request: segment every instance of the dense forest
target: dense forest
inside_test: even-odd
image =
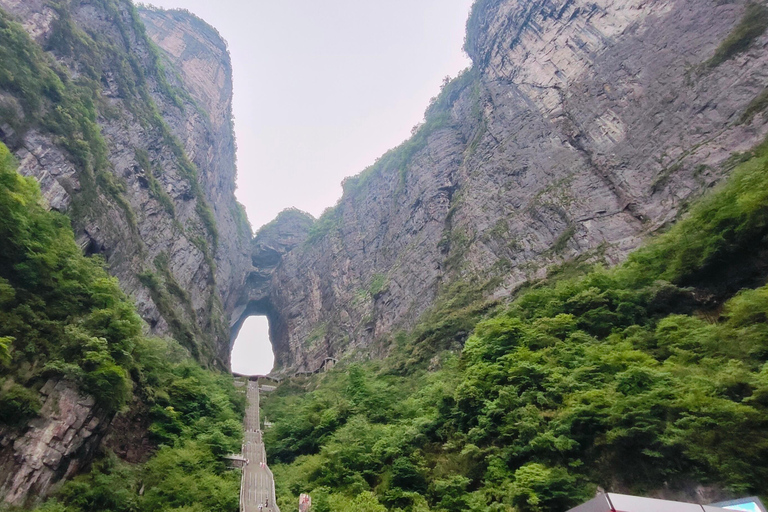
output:
[[[548,278],[525,286],[510,305],[484,303],[473,283],[455,283],[415,331],[394,336],[392,353],[385,360],[349,363],[325,374],[284,384],[265,403],[265,415],[276,425],[264,436],[282,503],[288,509],[300,492],[311,492],[316,512],[356,510],[453,511],[516,510],[520,512],[561,511],[593,496],[597,487],[642,494],[707,483],[725,494],[763,493],[768,471],[768,291],[764,256],[768,241],[768,143],[751,152],[733,155],[728,165],[735,167],[728,181],[705,196],[674,226],[633,253],[624,264],[611,269],[574,262],[551,270]],[[452,342],[468,331],[472,332],[461,349],[451,349]]]

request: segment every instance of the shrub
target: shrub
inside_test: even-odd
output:
[[[42,406],[38,392],[26,388],[15,383],[0,390],[0,422],[10,425],[21,425],[27,422],[31,418],[36,416],[39,412]]]
[[[541,464],[532,463],[521,467],[514,474],[514,481],[511,487],[511,501],[520,512],[539,512],[549,510],[565,510],[574,506],[588,497],[588,493],[581,492],[575,478],[562,468],[549,468]]]

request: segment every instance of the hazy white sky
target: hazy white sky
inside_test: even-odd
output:
[[[166,8],[186,8],[214,26],[228,42],[233,65],[235,127],[238,146],[238,199],[244,204],[255,231],[283,209],[293,206],[317,216],[326,208],[333,205],[341,195],[341,179],[360,172],[388,150],[409,137],[411,128],[420,122],[430,98],[438,93],[444,76],[454,76],[470,63],[462,50],[464,27],[472,0],[150,0],[153,5]],[[233,370],[245,373],[266,373],[273,365],[264,319],[251,318],[245,323],[232,354]]]

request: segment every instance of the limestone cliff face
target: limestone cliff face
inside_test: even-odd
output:
[[[31,39],[23,44],[45,50],[43,66],[62,77],[62,89],[77,88],[77,97],[89,99],[79,106],[44,100],[36,111],[24,108],[23,90],[0,86],[0,139],[17,155],[20,173],[37,178],[50,207],[68,214],[84,252],[103,255],[109,270],[135,300],[151,334],[174,336],[206,367],[229,368],[230,331],[227,320],[239,297],[249,264],[251,231],[241,206],[235,200],[235,148],[231,112],[232,90],[230,62],[225,43],[212,28],[186,12],[137,11],[128,0],[77,0],[66,2],[39,0],[0,0],[2,20],[19,22]],[[109,429],[114,416],[98,408],[91,397],[81,396],[73,383],[49,381],[40,391],[44,405],[39,417],[19,428],[0,428],[0,501],[20,505],[48,494],[55,485],[85,467]],[[98,133],[75,133],[73,142],[50,128],[44,112],[62,109],[74,119],[92,106]],[[111,442],[127,459],[140,458],[141,447],[122,446],[119,438]],[[142,431],[132,433],[140,444]],[[80,126],[88,126],[88,119],[80,119]],[[103,143],[103,161],[98,157]]]
[[[578,257],[617,263],[647,235],[677,218],[687,203],[727,175],[731,153],[747,150],[763,138],[767,130],[762,114],[740,123],[747,106],[763,91],[768,73],[767,36],[762,34],[749,49],[716,66],[709,59],[743,16],[747,3],[681,0],[486,0],[476,3],[468,24],[467,49],[474,67],[448,85],[427,112],[425,124],[412,140],[385,156],[371,168],[345,182],[345,193],[338,205],[314,224],[306,241],[286,253],[271,275],[269,298],[273,321],[281,326],[273,341],[285,370],[315,370],[326,356],[338,356],[360,347],[369,351],[375,341],[413,324],[453,282],[463,280],[484,288],[487,297],[504,299],[524,281],[544,276],[549,265]]]
[[[228,317],[235,306],[249,265],[249,246],[252,234],[244,210],[234,197],[237,174],[232,109],[232,69],[226,43],[214,28],[187,11],[167,11],[143,8],[139,12],[150,39],[162,49],[171,68],[177,70],[181,78],[180,87],[189,93],[203,114],[199,124],[188,126],[184,147],[190,157],[197,163],[203,188],[215,217],[218,231],[218,245],[215,259],[217,288],[223,307],[222,324],[215,340],[216,359],[229,368],[230,330],[227,324]],[[201,311],[201,319],[205,319],[205,313]]]
[[[273,343],[277,367],[289,367],[292,363],[290,346],[279,344],[288,339],[291,320],[302,316],[303,311],[299,309],[289,310],[281,304],[274,302],[273,278],[286,254],[305,243],[314,220],[310,215],[295,209],[282,211],[275,220],[261,228],[252,241],[251,246],[251,265],[246,278],[242,293],[232,314],[231,342],[235,341],[243,322],[248,316],[263,315],[268,317],[270,326],[270,338]],[[286,283],[286,285],[301,286],[300,282]]]
[[[106,144],[108,163],[96,173],[95,184],[57,138],[32,121],[21,133],[2,120],[0,135],[19,160],[21,173],[37,178],[51,207],[70,215],[79,241],[87,252],[102,254],[125,290],[134,297],[153,334],[176,336],[202,363],[227,369],[229,362],[229,329],[226,320],[237,299],[248,262],[248,244],[252,235],[241,206],[235,201],[235,148],[231,112],[232,88],[230,62],[225,43],[212,28],[186,12],[137,11],[128,0],[78,1],[60,5],[42,0],[0,0],[0,7],[17,20],[73,82],[89,71],[101,85],[94,92],[98,102],[96,121]],[[13,103],[14,90],[0,91],[0,102]],[[149,37],[161,48],[154,49]]]

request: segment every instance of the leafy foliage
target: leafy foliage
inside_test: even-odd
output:
[[[106,145],[95,122],[95,103],[97,99],[93,85],[89,78],[73,81],[65,75],[59,75],[38,46],[32,43],[24,30],[0,9],[0,58],[3,64],[0,74],[0,89],[8,91],[17,99],[19,105],[6,104],[4,110],[4,121],[9,123],[18,131],[23,131],[33,124],[39,124],[46,130],[60,137],[63,146],[70,152],[78,166],[89,171],[101,169],[106,165]]]
[[[627,279],[637,279],[646,282],[655,279],[662,279],[681,284],[694,284],[698,281],[713,279],[731,264],[734,258],[745,258],[766,245],[766,227],[768,223],[768,188],[766,184],[765,171],[768,167],[768,148],[765,142],[753,152],[750,159],[739,166],[724,186],[695,204],[686,220],[677,224],[651,244],[633,253],[623,271]]]
[[[594,268],[581,275],[531,285],[505,309],[474,309],[478,291],[460,284],[417,330],[423,334],[407,336],[413,353],[437,353],[437,371],[411,366],[408,372],[392,361],[341,366],[312,380],[282,385],[264,406],[275,426],[265,437],[273,461],[281,502],[289,506],[300,492],[311,492],[324,507],[335,500],[346,503],[364,495],[389,510],[476,510],[561,511],[592,496],[597,485],[641,492],[696,481],[720,486],[736,494],[760,492],[768,475],[768,289],[764,278],[740,280],[742,260],[766,249],[768,230],[768,150],[762,145],[735,169],[730,179],[693,207],[687,218],[630,256],[627,262],[614,269]],[[448,324],[452,313],[472,331],[458,358],[445,350],[457,331]],[[699,289],[727,290],[721,303],[701,302]],[[732,287],[744,282],[750,285],[735,293]],[[403,357],[396,347],[393,358]]]
[[[75,241],[67,218],[44,209],[37,182],[16,173],[12,156],[4,145],[0,145],[0,241],[4,249],[0,255],[0,336],[13,342],[5,347],[10,357],[10,374],[23,382],[34,381],[55,373],[76,380],[86,392],[93,394],[103,405],[116,409],[125,403],[130,393],[126,372],[132,363],[131,353],[141,334],[141,322],[132,305],[120,290],[116,279],[109,276],[98,259],[83,257]]]
[[[234,389],[230,377],[203,370],[175,341],[148,338],[132,303],[106,271],[100,257],[84,258],[65,216],[46,210],[37,183],[14,172],[15,163],[7,148],[0,143],[0,299],[0,423],[6,429],[22,428],[41,411],[40,387],[49,379],[68,379],[109,413],[145,406],[152,422],[148,433],[158,449],[149,462],[130,466],[105,453],[87,473],[66,484],[41,510],[82,511],[237,510],[240,473],[226,469],[221,455],[239,450],[245,397]],[[82,190],[75,198],[71,213],[75,223],[98,214],[110,201],[122,209],[142,252],[134,214],[125,196],[125,184],[112,171],[97,120],[116,117],[126,107],[147,130],[156,130],[169,146],[182,176],[189,180],[201,226],[198,245],[205,254],[213,275],[215,270],[205,231],[216,248],[217,236],[214,216],[201,191],[196,169],[165,122],[153,98],[165,96],[164,108],[183,108],[193,102],[189,96],[169,85],[159,52],[148,39],[132,3],[121,0],[93,0],[106,14],[118,32],[84,31],[73,21],[68,3],[55,0],[46,3],[56,12],[45,49],[39,47],[19,24],[0,9],[0,91],[0,115],[5,123],[4,134],[14,144],[31,128],[48,135],[71,156]],[[174,203],[160,184],[147,152],[137,148],[136,155],[148,179],[150,191],[171,216],[176,216]],[[191,311],[190,299],[170,272],[166,261],[159,257],[155,262],[163,293]],[[100,95],[106,82],[117,85],[117,99],[107,100]],[[212,297],[208,308],[213,315],[221,305]],[[137,43],[149,49],[148,54],[134,51]],[[222,327],[212,317],[211,330]]]
[[[53,142],[68,152],[76,170],[80,190],[73,195],[68,214],[78,230],[93,222],[110,226],[115,218],[107,213],[119,207],[129,228],[131,241],[141,257],[147,257],[146,247],[138,226],[137,217],[126,195],[126,183],[115,171],[107,157],[107,146],[98,124],[127,115],[143,126],[145,134],[162,140],[160,153],[154,148],[135,147],[135,157],[143,170],[150,193],[173,220],[174,229],[184,236],[202,252],[208,267],[209,312],[213,320],[197,330],[201,358],[214,361],[213,340],[226,338],[222,309],[217,301],[215,289],[215,253],[218,243],[216,219],[200,185],[198,171],[164,118],[164,113],[197,106],[187,93],[171,85],[160,52],[149,39],[133,3],[123,0],[94,0],[94,7],[104,13],[115,30],[96,30],[86,24],[79,25],[68,2],[52,0],[48,3],[55,13],[44,49],[31,39],[22,26],[0,9],[0,54],[3,60],[3,69],[0,73],[0,115],[11,128],[5,135],[11,147],[15,149],[28,129],[33,128],[53,137]],[[176,205],[163,186],[161,171],[155,162],[158,156],[175,166],[183,179],[187,180],[195,211],[192,217],[177,218]],[[104,95],[105,85],[112,89],[108,99]],[[191,316],[187,314],[186,323],[191,323]],[[248,232],[247,224],[240,231]]]
[[[245,397],[234,389],[231,377],[203,370],[175,341],[145,338],[142,333],[142,323],[129,299],[121,292],[116,279],[107,274],[100,259],[83,257],[65,216],[45,210],[36,181],[19,175],[9,150],[0,143],[0,284],[0,423],[20,428],[40,411],[41,403],[37,390],[49,377],[73,380],[84,393],[93,395],[104,408],[114,411],[123,408],[134,394],[148,408],[152,422],[148,433],[160,450],[144,465],[130,466],[107,455],[88,472],[65,485],[58,496],[40,509],[73,512],[102,510],[123,511],[156,511],[187,508],[191,510],[238,510],[239,474],[226,469],[221,456],[240,450]],[[161,274],[165,266],[161,258],[157,265]],[[177,297],[185,294],[176,284]]]
[[[151,438],[160,444],[159,450],[143,465],[129,465],[108,454],[94,464],[90,472],[69,482],[50,500],[37,510],[41,511],[80,512],[109,510],[115,512],[152,512],[170,510],[197,510],[238,511],[240,474],[225,467],[221,455],[238,451],[242,436],[241,422],[244,410],[244,394],[235,392],[230,377],[218,376],[202,369],[195,363],[185,358],[178,349],[162,340],[145,340],[137,350],[137,358],[143,363],[136,375],[142,386],[143,400],[151,406]]]
[[[28,389],[15,383],[11,383],[0,395],[0,422],[10,425],[21,425],[31,418],[36,416],[41,407],[41,403],[39,395],[36,391]]]
[[[755,116],[764,111],[768,108],[768,89],[764,89],[750,102],[739,119],[739,124],[749,124]]]
[[[149,39],[134,5],[116,0],[98,0],[98,5],[109,14],[119,33],[116,39],[106,34],[84,31],[72,20],[69,7],[65,2],[52,1],[50,6],[58,12],[45,50],[55,54],[76,70],[76,78],[35,44],[21,27],[0,9],[0,54],[4,65],[0,75],[0,89],[11,94],[0,105],[0,113],[16,132],[22,133],[32,126],[39,127],[57,136],[60,144],[71,154],[80,173],[80,180],[84,188],[82,201],[77,201],[74,218],[79,218],[97,202],[92,186],[98,186],[123,210],[136,238],[140,239],[133,210],[124,196],[126,186],[109,169],[106,145],[96,121],[99,115],[114,116],[116,107],[101,97],[102,81],[108,76],[116,83],[122,103],[143,125],[156,129],[174,154],[179,172],[189,183],[200,223],[211,239],[214,252],[218,244],[218,232],[213,214],[200,187],[198,171],[186,154],[180,142],[171,132],[149,91],[154,87],[158,88],[176,108],[183,108],[185,103],[195,104],[190,96],[169,84],[159,51]],[[142,165],[149,181],[151,191],[169,214],[174,215],[174,203],[159,185],[149,165]],[[133,47],[137,38],[149,51],[150,66],[142,63]]]
[[[56,4],[52,4],[59,12],[59,18],[53,26],[53,33],[49,43],[52,50],[59,44],[64,55],[79,54],[83,74],[74,79],[34,43],[20,25],[12,21],[0,8],[0,55],[4,64],[0,76],[0,88],[8,93],[0,105],[0,115],[20,135],[33,126],[55,136],[57,141],[71,156],[80,173],[80,183],[83,187],[82,198],[73,204],[73,212],[78,212],[75,217],[84,216],[83,211],[91,209],[98,201],[95,193],[98,186],[122,211],[133,232],[137,236],[135,214],[124,196],[124,184],[108,171],[107,147],[96,121],[99,107],[107,109],[100,95],[100,76],[96,71],[96,45],[73,25],[67,11]]]

